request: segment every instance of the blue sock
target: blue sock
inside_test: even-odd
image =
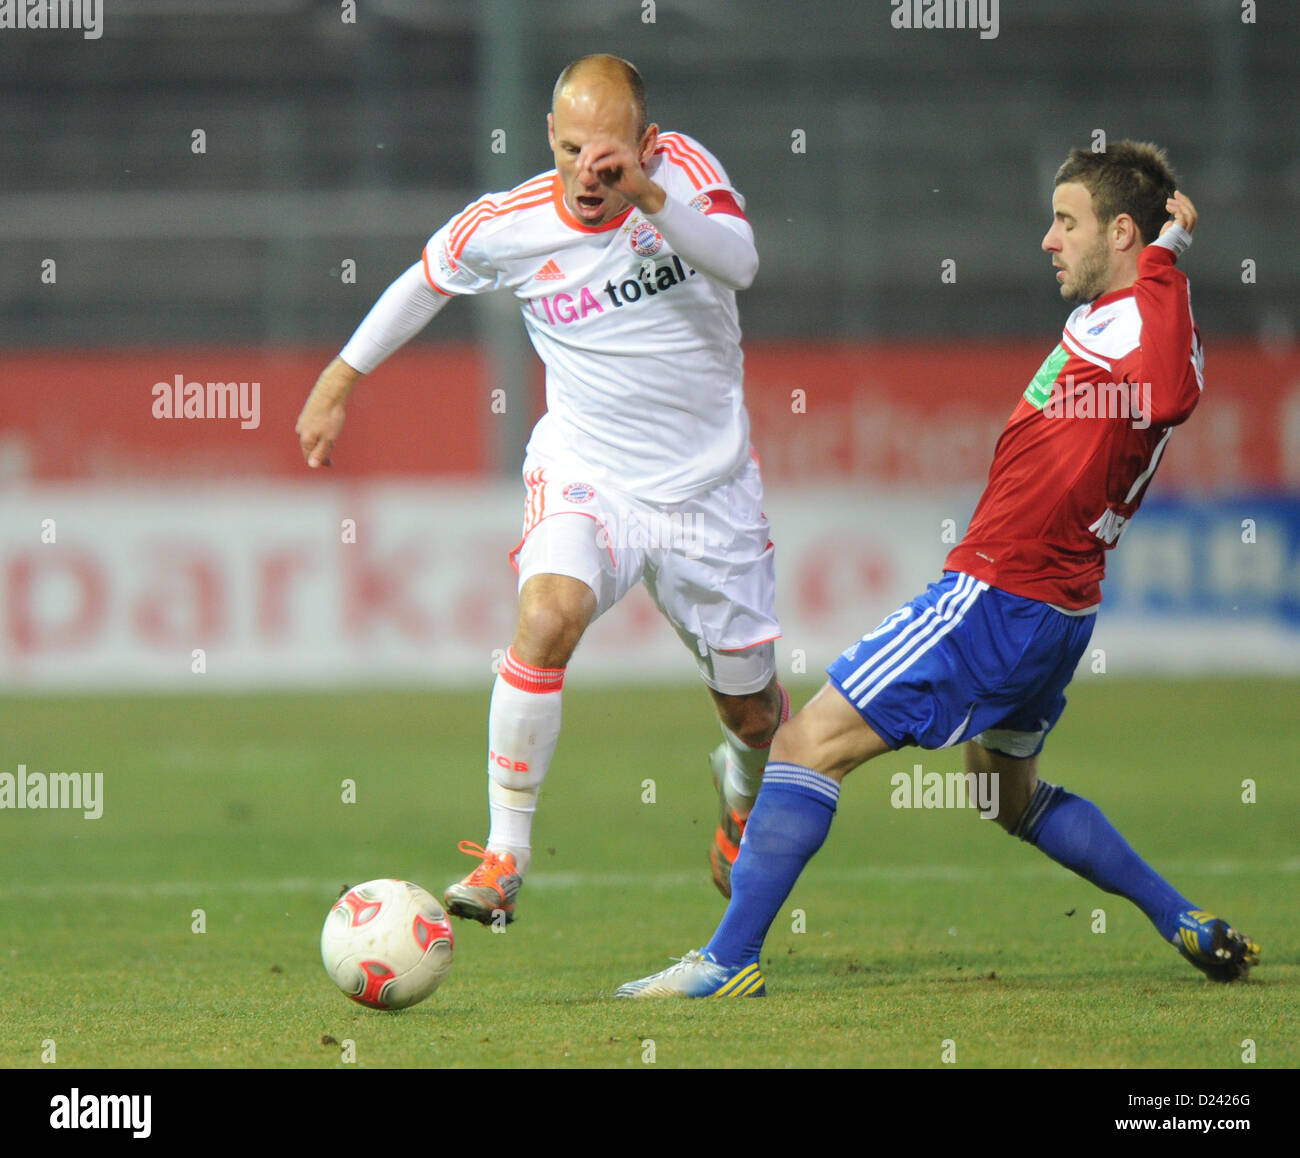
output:
[[[1092,802],[1041,780],[1031,801],[1012,834],[1034,845],[1053,859],[1108,892],[1126,897],[1140,908],[1167,941],[1174,938],[1180,911],[1196,908],[1144,862]]]
[[[838,803],[839,783],[800,764],[768,762],[759,794],[749,817],[731,875],[732,896],[726,914],[706,948],[724,965],[741,966],[757,961],[765,936],[802,870],[825,840]]]

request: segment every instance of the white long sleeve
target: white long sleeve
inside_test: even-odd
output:
[[[758,270],[759,260],[751,228],[745,219],[728,214],[706,215],[671,197],[667,197],[663,209],[647,218],[681,257],[693,267],[734,290],[743,290],[751,284]]]
[[[417,262],[395,280],[378,299],[340,353],[342,360],[361,373],[369,373],[385,359],[417,334],[452,299],[433,290],[426,279],[422,264]]]

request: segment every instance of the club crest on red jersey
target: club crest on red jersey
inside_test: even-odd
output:
[[[640,256],[653,256],[659,252],[663,244],[662,236],[653,225],[648,222],[643,221],[638,223],[632,228],[629,239],[632,249]]]
[[[579,504],[588,502],[594,497],[595,493],[594,487],[582,482],[577,482],[566,485],[562,493],[564,499],[572,503]]]

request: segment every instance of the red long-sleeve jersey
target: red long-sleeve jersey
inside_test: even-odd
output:
[[[1035,374],[997,442],[987,485],[964,538],[948,555],[944,569],[964,571],[1003,590],[1074,611],[1100,603],[1106,551],[1114,546],[1137,509],[1176,425],[1186,420],[1198,402],[1203,384],[1203,353],[1191,309],[1187,278],[1175,268],[1175,253],[1154,243],[1139,253],[1136,283],[1078,308],[1067,319],[1060,342]]]

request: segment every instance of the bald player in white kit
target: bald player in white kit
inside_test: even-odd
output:
[[[486,847],[460,843],[481,864],[443,894],[448,912],[489,924],[510,921],[529,860],[536,802],[559,736],[564,673],[583,631],[640,580],[690,651],[719,713],[724,742],[709,756],[722,816],[710,852],[714,881],[726,897],[741,832],[759,789],[772,735],[789,713],[789,699],[775,677],[774,565],[757,462],[750,447],[735,292],[752,284],[759,261],[741,198],[714,157],[693,139],[646,123],[644,83],[631,63],[598,54],[574,61],[558,77],[547,123],[556,169],[472,203],[431,236],[420,260],[390,286],[313,389],[295,427],[309,467],[327,465],[343,424],[344,403],[358,380],[414,335],[455,296],[508,288],[518,300],[529,335],[546,368],[547,411],[533,430],[522,471],[527,490],[522,540],[510,555],[519,575],[519,619],[491,694],[487,763],[490,825]]]

